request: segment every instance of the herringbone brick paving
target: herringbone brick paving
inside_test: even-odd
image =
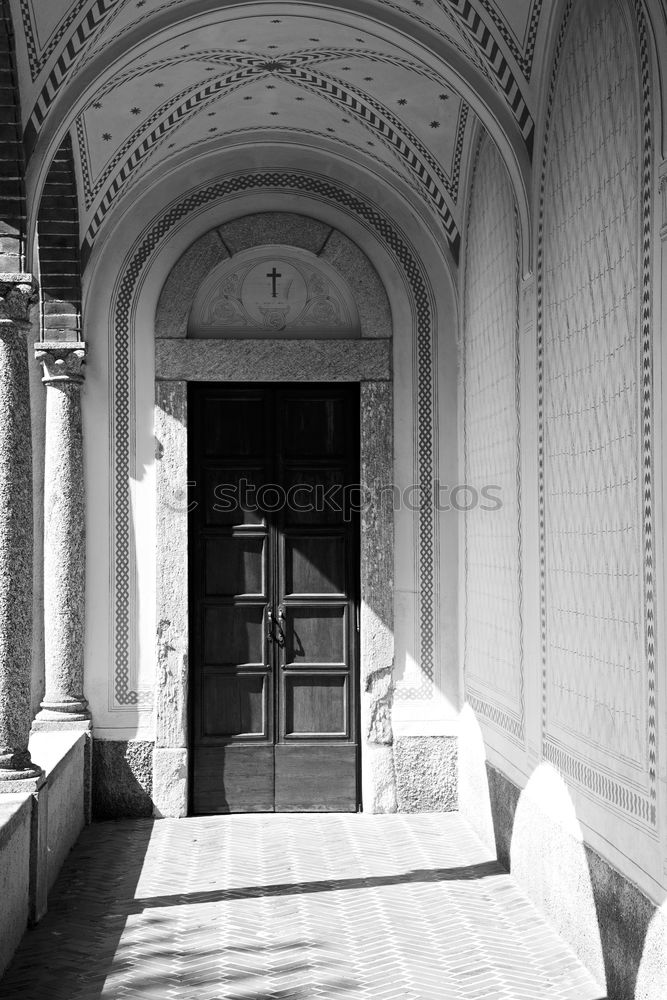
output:
[[[112,822],[89,826],[68,859],[50,899],[49,914],[25,938],[0,988],[3,1000],[91,1000],[99,997],[131,1000],[417,1000],[600,1000],[602,991],[456,814],[408,816],[298,815],[206,817],[178,820]]]

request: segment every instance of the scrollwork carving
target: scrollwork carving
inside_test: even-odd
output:
[[[84,381],[84,367],[86,359],[86,345],[82,342],[67,344],[53,344],[41,343],[35,345],[35,358],[42,365],[43,373],[42,381],[46,384],[53,382],[66,382],[78,384]]]
[[[16,324],[29,324],[31,307],[38,299],[38,285],[32,276],[28,274],[20,275],[0,275],[0,320],[6,320]]]

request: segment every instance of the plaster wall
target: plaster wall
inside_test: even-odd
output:
[[[497,301],[480,325],[464,306],[462,332],[463,361],[485,334],[508,348],[506,385],[479,396],[474,369],[463,367],[461,422],[464,456],[481,423],[500,411],[516,415],[511,454],[502,451],[501,472],[513,480],[515,548],[500,560],[517,575],[518,608],[494,619],[494,610],[511,599],[512,587],[489,571],[481,586],[475,565],[462,556],[461,657],[464,693],[459,746],[459,807],[615,998],[665,995],[666,948],[661,915],[666,893],[667,821],[664,798],[664,663],[661,588],[664,582],[662,467],[662,353],[657,318],[662,299],[659,230],[665,224],[654,175],[652,122],[658,95],[651,88],[647,26],[642,5],[607,0],[563,5],[564,20],[554,35],[554,73],[541,124],[544,144],[543,172],[536,174],[536,276],[522,280],[514,266],[516,243],[508,239],[510,207],[497,191],[500,173],[490,142],[482,144],[469,198],[463,285],[479,278]],[[493,657],[464,641],[474,624],[477,639],[491,629]],[[493,477],[498,451],[483,460],[481,470]],[[516,680],[513,699],[503,679],[509,670]],[[475,523],[467,518],[467,535],[475,537]],[[488,596],[475,604],[475,589]],[[513,334],[518,349],[510,360]]]
[[[30,836],[32,796],[6,795],[0,798],[0,897],[3,902],[0,911],[0,977],[4,972],[26,929],[29,909],[30,853]]]
[[[48,892],[54,884],[63,862],[76,841],[86,821],[89,770],[90,736],[89,731],[71,730],[32,733],[29,745],[32,758],[39,761],[45,772],[45,778],[36,794],[8,794],[0,796],[0,952],[0,978],[4,972],[23,936],[29,921],[36,922],[46,913]]]
[[[45,770],[48,784],[47,809],[47,890],[51,889],[66,857],[76,842],[86,822],[86,779],[87,767],[86,756],[90,751],[90,738],[88,734],[75,731],[33,733],[30,742],[31,753]]]

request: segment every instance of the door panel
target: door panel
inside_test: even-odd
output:
[[[229,604],[229,605],[206,607],[203,614],[204,645],[204,660],[206,664],[262,665],[264,658],[264,641],[263,630],[264,610],[261,605],[253,605]]]
[[[285,728],[285,736],[309,736],[320,735],[347,736],[347,700],[346,693],[347,677],[343,675],[319,675],[300,672],[286,675],[285,682],[286,709]]]
[[[297,745],[278,744],[275,748],[275,810],[282,812],[329,811],[338,812],[351,811],[350,803],[357,798],[356,777],[356,747],[344,744],[333,748],[323,744],[303,744]]]
[[[235,534],[230,536],[210,538],[204,541],[205,583],[206,597],[262,596],[266,593],[265,558],[266,540],[263,535]]]
[[[193,750],[193,784],[192,807],[195,814],[246,812],[274,812],[274,746],[227,743],[214,747],[195,746]]]
[[[285,650],[285,665],[298,665],[334,664],[344,666],[347,660],[346,607],[311,604],[303,606],[290,602],[288,612],[285,616],[284,632],[286,641]]]
[[[240,456],[263,456],[265,452],[266,409],[264,395],[260,393],[236,393],[228,398],[213,394],[208,394],[203,405],[202,431],[205,435],[204,451],[207,456],[224,456],[230,460]],[[230,435],[230,428],[234,429]]]
[[[260,526],[266,523],[264,513],[258,508],[254,498],[256,493],[266,482],[266,472],[264,467],[249,463],[244,466],[207,467],[204,472],[206,524],[210,526]]]
[[[200,486],[190,522],[192,709],[193,744],[192,803],[195,812],[326,810],[357,809],[357,664],[358,522],[345,506],[346,491],[358,478],[358,390],[356,386],[228,386],[200,384],[189,387],[190,480]]]
[[[340,525],[343,521],[347,471],[344,465],[326,466],[300,465],[286,464],[281,471],[286,491],[295,501],[287,507],[285,513],[285,526]]]
[[[201,694],[202,698],[202,736],[207,737],[224,737],[245,735],[266,736],[266,676],[260,673],[229,673],[207,668],[202,674]]]
[[[346,587],[346,567],[345,538],[341,536],[318,536],[298,535],[294,533],[285,541],[285,596],[302,596],[306,594],[340,596],[344,595]]]

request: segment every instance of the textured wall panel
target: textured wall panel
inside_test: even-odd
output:
[[[540,375],[541,413],[542,627],[543,634],[545,755],[572,779],[619,809],[649,820],[653,812],[643,795],[652,779],[651,751],[653,667],[651,548],[651,460],[650,337],[643,330],[643,150],[650,150],[650,138],[642,128],[639,95],[641,76],[633,38],[618,3],[587,1],[575,7],[555,85],[544,184],[542,225]]]
[[[479,491],[486,485],[500,486],[501,510],[483,510],[486,501],[465,514],[465,652],[466,698],[475,709],[517,739],[523,739],[523,686],[521,632],[521,558],[519,492],[518,236],[515,204],[508,174],[494,144],[486,138],[480,148],[474,176],[468,226],[464,304],[463,362],[464,376],[464,441],[465,483]]]

